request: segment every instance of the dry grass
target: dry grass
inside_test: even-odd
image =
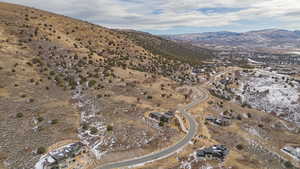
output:
[[[94,64],[101,60],[102,66],[99,70],[95,71],[99,66],[91,65],[82,69],[81,75],[85,76],[89,73],[100,73],[106,69],[108,63],[116,57],[123,56],[130,56],[129,61],[135,64],[141,63],[138,58],[142,56],[146,60],[143,64],[148,64],[147,59],[154,59],[153,55],[130,41],[121,33],[66,17],[34,9],[4,3],[0,3],[0,51],[1,55],[0,60],[0,134],[0,150],[4,152],[4,157],[0,159],[0,165],[4,160],[10,162],[12,168],[26,167],[31,168],[38,158],[32,152],[38,147],[48,147],[62,140],[77,139],[76,131],[80,124],[80,111],[74,108],[70,90],[65,86],[59,87],[53,79],[48,79],[51,70],[59,75],[56,61],[62,61],[68,56],[77,54],[80,60],[87,56]],[[116,132],[129,126],[138,130],[148,130],[150,134],[154,135],[158,132],[150,128],[141,119],[145,111],[159,108],[158,103],[165,109],[169,109],[182,101],[181,95],[174,92],[174,88],[166,87],[165,93],[171,93],[175,95],[166,101],[160,98],[161,91],[159,87],[161,83],[177,84],[173,81],[156,74],[156,81],[149,81],[151,74],[128,69],[124,70],[119,67],[114,68],[116,77],[109,77],[102,81],[95,78],[98,84],[102,84],[105,88],[100,90],[92,88],[87,92],[90,97],[105,93],[111,95],[110,97],[100,98],[96,101],[102,106],[99,115],[104,116],[104,120],[109,124],[115,124],[114,131]],[[119,80],[124,78],[126,83],[131,83],[136,80],[140,82],[135,86],[118,87]],[[33,118],[39,118],[43,121],[37,123],[41,129],[35,132]],[[164,145],[172,143],[178,136],[173,130],[172,135]],[[141,93],[142,89],[152,95],[152,99],[145,99]],[[38,58],[44,65],[33,64],[33,58]],[[58,124],[49,124],[48,120],[55,120]],[[149,150],[156,150],[156,146],[150,145]],[[141,98],[140,103],[136,103],[137,96]],[[49,56],[58,58],[54,62]],[[16,118],[18,113],[22,114],[21,118]],[[60,50],[49,49],[54,47]],[[132,155],[138,150],[133,150]],[[34,32],[38,28],[37,34]],[[112,83],[107,82],[112,79]],[[109,69],[113,70],[111,65]]]

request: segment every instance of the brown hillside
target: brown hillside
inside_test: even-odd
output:
[[[172,143],[180,135],[177,130],[169,126],[165,126],[160,132],[143,121],[145,111],[160,110],[164,111],[173,109],[179,104],[184,102],[185,94],[176,92],[176,88],[180,85],[175,81],[191,80],[190,74],[191,66],[187,64],[181,64],[181,60],[177,58],[166,58],[162,55],[156,55],[135,44],[122,33],[71,18],[43,11],[22,6],[4,3],[0,3],[0,125],[0,163],[7,168],[32,168],[40,157],[35,150],[40,147],[47,148],[59,141],[70,139],[78,140],[78,133],[82,133],[86,130],[96,132],[95,137],[85,139],[92,145],[101,137],[114,144],[100,146],[99,149],[108,151],[107,156],[121,157],[112,159],[136,156],[137,148],[144,147],[137,153],[142,154],[148,153]],[[113,132],[95,130],[94,124],[98,123],[105,127],[112,126]],[[82,112],[92,115],[93,119],[81,120]],[[80,102],[83,106],[77,107]],[[127,152],[124,156],[121,152]]]

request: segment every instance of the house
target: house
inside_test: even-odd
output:
[[[76,157],[77,157],[87,152],[87,149],[84,144],[80,142],[75,142],[77,143],[70,144],[62,148],[53,151],[48,153],[46,159],[44,163],[44,169],[61,169],[68,168],[72,163],[76,162]]]
[[[221,112],[220,115],[221,117],[228,120],[232,119],[232,113],[231,113],[227,111],[223,112]]]
[[[227,155],[229,152],[229,150],[223,145],[214,145],[214,146],[206,148],[199,150],[196,152],[196,156],[201,159],[205,159],[203,158],[210,159],[217,159],[224,160]]]
[[[224,118],[219,118],[211,117],[207,117],[205,120],[219,126],[226,126],[230,125],[229,120]]]
[[[169,112],[165,112],[164,115],[165,116],[170,119],[171,119],[175,116],[173,111],[167,111]]]
[[[172,120],[174,117],[174,113],[170,111],[164,113],[160,112],[151,112],[149,115],[149,117],[158,121],[164,122],[168,122]]]
[[[292,146],[286,146],[280,150],[286,153],[295,159],[299,161],[300,161],[300,147]]]
[[[295,80],[296,82],[300,84],[300,80],[296,79]]]
[[[198,69],[194,69],[192,70],[192,74],[196,74],[194,75],[198,74],[202,74],[206,72],[204,68],[200,69],[199,67]]]

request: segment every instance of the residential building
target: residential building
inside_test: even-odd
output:
[[[168,122],[172,120],[174,117],[174,113],[170,111],[164,113],[160,112],[151,112],[149,115],[149,117],[158,121],[164,122]]]
[[[214,145],[214,146],[206,148],[199,150],[196,152],[196,156],[201,159],[205,158],[206,159],[217,159],[224,160],[226,156],[229,152],[229,150],[223,145]]]
[[[54,151],[48,153],[47,157],[44,164],[44,169],[64,169],[69,167],[72,163],[76,162],[76,157],[81,155],[87,152],[87,149],[83,143],[79,142],[71,144],[70,144],[64,147]]]

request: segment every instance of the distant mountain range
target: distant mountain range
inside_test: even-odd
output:
[[[219,46],[239,47],[251,49],[255,49],[259,48],[261,49],[265,48],[265,49],[269,48],[274,49],[300,49],[300,31],[293,31],[277,29],[265,29],[267,30],[262,30],[246,32],[245,33],[227,32],[226,31],[220,32],[195,33],[191,34],[166,35],[161,36],[169,40],[188,42],[198,46]]]

